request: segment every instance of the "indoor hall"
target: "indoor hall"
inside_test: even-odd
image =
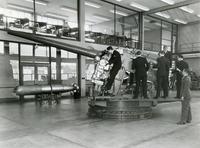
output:
[[[200,38],[199,34],[200,28],[200,0],[90,0],[0,0],[0,111],[0,147],[71,147],[100,148],[112,147],[127,148],[136,147],[141,148],[152,147],[192,147],[196,148],[200,146],[198,139],[200,137],[198,109],[200,93],[200,58],[199,46]]]

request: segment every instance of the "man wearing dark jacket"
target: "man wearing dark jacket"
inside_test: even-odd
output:
[[[160,56],[157,60],[157,69],[158,67],[157,74],[157,90],[156,95],[155,99],[156,98],[160,97],[160,93],[162,87],[163,89],[164,94],[163,98],[166,98],[168,95],[168,79],[169,67],[169,63],[168,59],[163,55],[166,54],[162,51],[161,50],[159,54]]]
[[[149,65],[146,58],[141,56],[141,51],[137,51],[136,54],[137,57],[134,61],[133,59],[132,69],[135,70],[136,86],[135,94],[134,98],[138,98],[140,86],[141,81],[142,81],[142,85],[143,95],[144,98],[147,98],[147,72],[149,68]]]
[[[106,91],[110,90],[114,81],[116,76],[122,65],[121,58],[121,56],[119,52],[115,50],[110,46],[107,48],[107,51],[111,54],[112,54],[110,59],[109,60],[109,65],[113,66],[112,67],[110,71],[110,75],[107,81],[105,88],[105,90],[108,90]]]
[[[180,98],[181,96],[180,97],[181,84],[183,75],[182,74],[183,69],[189,69],[188,63],[183,60],[183,56],[181,55],[179,55],[177,56],[178,60],[176,64],[176,71],[175,69],[176,75],[176,81],[177,79],[176,84],[177,93],[175,98]]]

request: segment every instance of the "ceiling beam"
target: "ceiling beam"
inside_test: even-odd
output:
[[[178,8],[179,7],[186,6],[192,4],[194,4],[200,2],[200,0],[185,0],[185,1],[177,3],[176,3],[173,5],[169,5],[153,9],[150,10],[146,12],[144,12],[144,15],[154,14],[155,13],[165,11],[172,9]]]

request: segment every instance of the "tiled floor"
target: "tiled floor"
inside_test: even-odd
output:
[[[56,106],[56,105],[51,106],[45,105],[41,107],[35,105],[35,103],[25,103],[23,106],[16,103],[0,104],[0,148],[76,148],[176,148],[200,148],[200,91],[192,92],[193,96],[192,105],[193,120],[191,124],[181,126],[176,124],[180,117],[180,102],[160,104],[154,108],[154,114],[153,119],[137,121],[119,121],[96,119],[91,119],[87,117],[87,99],[83,99],[80,101],[66,100],[62,100],[61,104]],[[171,96],[173,96],[172,92]]]

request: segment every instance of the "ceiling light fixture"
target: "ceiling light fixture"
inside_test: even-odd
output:
[[[39,0],[35,0],[36,5],[37,4],[46,6],[48,3],[47,1]],[[33,0],[26,0],[24,1],[31,2],[33,3]]]
[[[196,16],[200,17],[200,14],[199,14]]]
[[[156,14],[156,15],[169,19],[170,17],[170,16],[164,13],[158,12],[154,14]]]
[[[96,18],[104,21],[109,21],[110,19],[104,16],[96,15],[92,15]]]
[[[66,20],[68,17],[68,16],[58,14],[49,12],[48,13],[47,11],[46,16],[58,18]]]
[[[137,3],[133,2],[129,5],[131,6],[145,11],[149,11],[151,9],[147,7]]]
[[[190,13],[194,13],[194,10],[185,6],[181,7],[180,8],[180,9],[186,12]]]
[[[117,11],[111,10],[110,11],[111,13],[115,13],[114,12],[119,15],[124,16],[128,16],[128,14],[124,12],[116,10]]]
[[[30,12],[33,12],[33,8],[21,6],[22,5],[9,4],[8,3],[7,7],[13,9],[22,10]]]
[[[95,3],[87,1],[85,1],[85,5],[96,8],[101,8],[102,6],[102,5]]]
[[[63,6],[59,9],[66,11],[74,13],[77,13],[77,10],[76,9],[64,6]]]
[[[170,5],[172,5],[176,3],[172,0],[161,0],[161,1],[166,3]]]
[[[121,2],[123,0],[117,0],[115,1]]]
[[[175,19],[174,21],[175,21],[182,24],[187,24],[187,22],[179,19]]]

